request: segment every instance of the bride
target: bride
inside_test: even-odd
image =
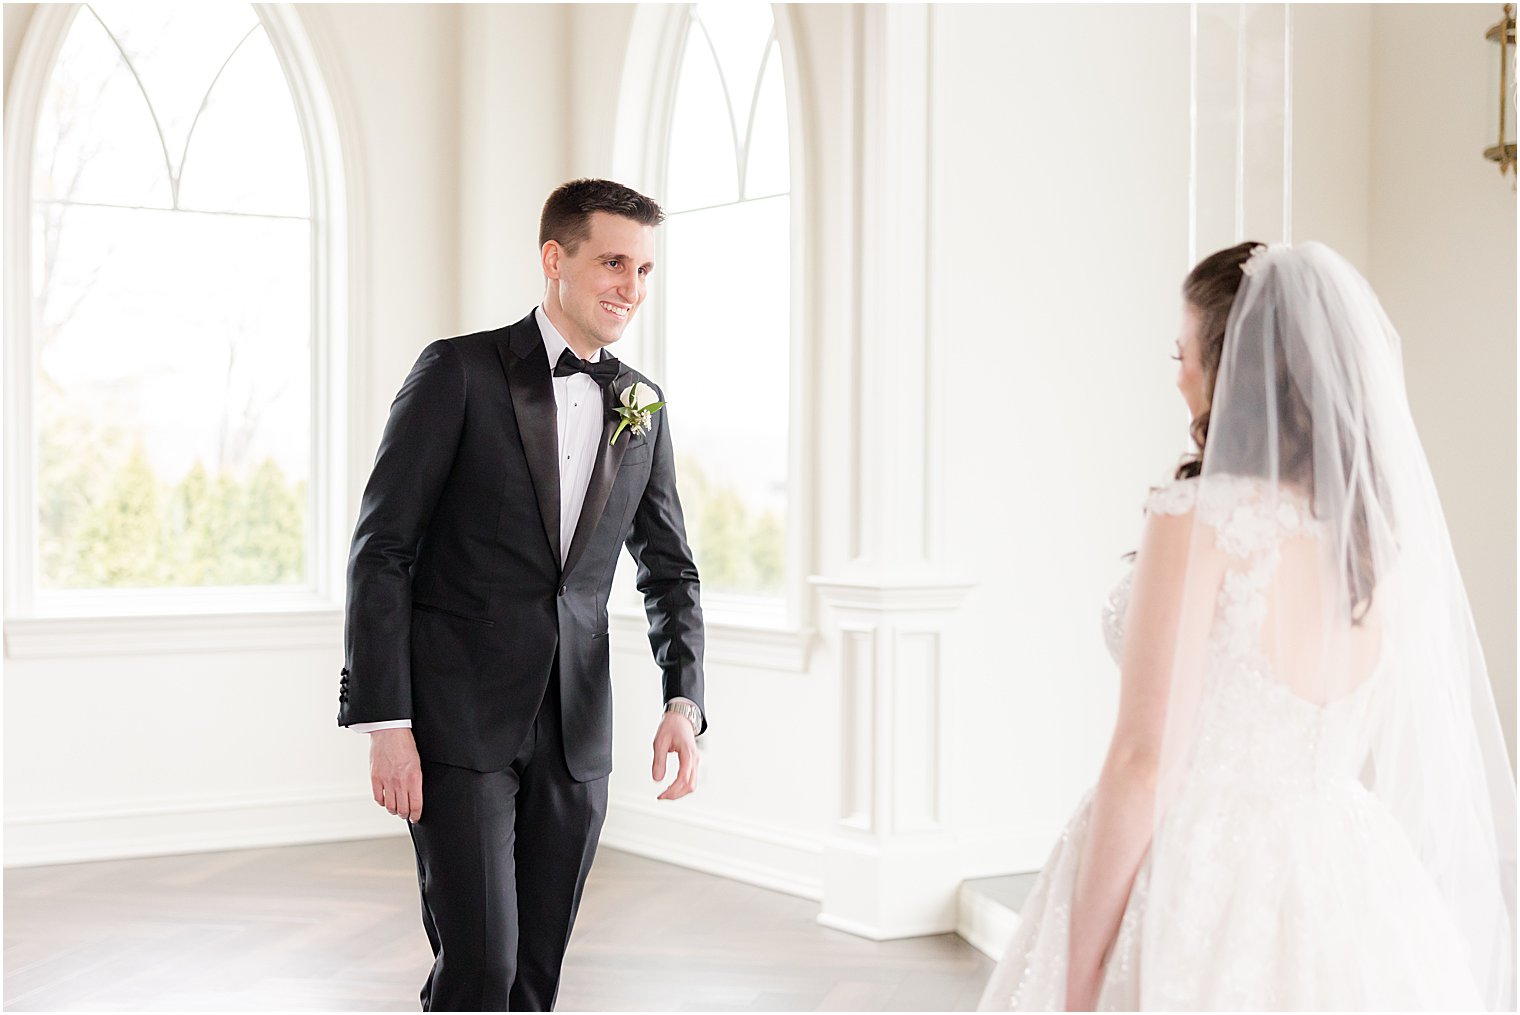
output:
[[[1098,783],[1079,807],[1040,874],[1011,945],[986,989],[982,1009],[1514,1009],[1515,789],[1480,649],[1433,483],[1405,398],[1397,336],[1365,280],[1342,257],[1320,244],[1262,246],[1246,242],[1202,260],[1186,279],[1178,384],[1191,411],[1199,454],[1150,497],[1136,567],[1109,599],[1105,628],[1121,671],[1120,713]]]

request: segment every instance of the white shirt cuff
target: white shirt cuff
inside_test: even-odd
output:
[[[408,719],[361,723],[351,724],[348,729],[357,733],[371,733],[379,730],[399,728],[411,728],[412,722]]]

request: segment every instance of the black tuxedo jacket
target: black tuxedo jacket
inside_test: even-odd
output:
[[[563,736],[568,770],[579,781],[598,779],[611,771],[612,716],[607,605],[615,564],[625,542],[637,562],[655,658],[664,673],[664,698],[687,697],[703,707],[703,637],[698,576],[685,536],[665,411],[657,412],[644,435],[625,430],[611,447],[617,393],[645,377],[626,367],[604,391],[607,415],[585,501],[562,568],[556,408],[549,363],[533,313],[508,328],[433,342],[423,351],[394,401],[360,509],[348,566],[344,667],[339,690],[339,725],[409,718],[421,759],[483,771],[505,770],[517,754],[532,726],[558,657]]]

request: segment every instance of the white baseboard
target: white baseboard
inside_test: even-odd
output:
[[[302,794],[145,800],[125,805],[7,814],[4,827],[4,866],[13,867],[297,844],[405,834],[404,824],[376,806],[370,797],[349,790]]]
[[[151,799],[122,804],[34,810],[7,814],[4,826],[4,866],[19,867],[246,848],[255,848],[406,834],[402,822],[380,810],[368,796],[336,790],[300,795]],[[613,798],[602,837],[605,846],[814,900],[822,897],[822,839],[742,818],[718,817],[635,798]]]
[[[812,900],[821,900],[823,837],[804,834],[743,818],[711,815],[679,806],[615,794],[609,802],[608,815],[600,841],[603,846]]]

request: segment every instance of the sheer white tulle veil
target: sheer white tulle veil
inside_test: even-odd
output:
[[[1395,818],[1442,899],[1490,1009],[1515,1009],[1515,786],[1480,646],[1432,476],[1407,403],[1397,335],[1367,282],[1345,259],[1321,244],[1260,247],[1248,262],[1229,319],[1207,428],[1163,747],[1155,833],[1165,837],[1169,805],[1198,773],[1187,763],[1209,731],[1202,721],[1214,683],[1204,678],[1227,660],[1276,685],[1269,692],[1282,708],[1263,712],[1261,724],[1293,725],[1292,731],[1263,728],[1263,742],[1275,745],[1284,779],[1344,779],[1349,772]],[[1149,966],[1179,944],[1163,909],[1147,912],[1141,952]],[[1230,582],[1258,584],[1238,600],[1266,613],[1247,624],[1220,624],[1215,604],[1232,602]],[[1158,864],[1151,872],[1151,899],[1173,896],[1168,880],[1190,877],[1183,865]],[[1255,644],[1222,644],[1230,631],[1261,630]],[[1305,948],[1330,928],[1302,927]]]

